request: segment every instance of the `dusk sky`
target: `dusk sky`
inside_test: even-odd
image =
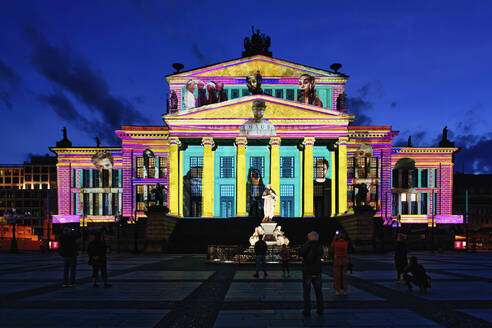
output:
[[[0,163],[22,163],[31,154],[45,154],[62,136],[61,129],[66,126],[73,146],[95,146],[95,136],[100,137],[103,146],[120,146],[113,130],[131,124],[163,125],[161,115],[165,113],[168,87],[164,77],[173,72],[172,63],[181,61],[186,70],[241,57],[244,37],[251,35],[251,25],[270,36],[273,57],[324,69],[336,62],[342,63],[341,72],[350,76],[346,89],[349,99],[349,112],[356,114],[358,124],[390,125],[401,133],[394,144],[406,144],[409,134],[416,146],[436,146],[445,125],[449,128],[448,138],[464,149],[457,155],[456,171],[472,173],[492,173],[492,90],[490,80],[492,73],[492,2],[488,1],[297,1],[102,1],[20,1],[1,1],[0,8],[0,109],[2,131]]]

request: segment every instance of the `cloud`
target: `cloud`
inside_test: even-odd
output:
[[[195,42],[193,42],[192,47],[192,53],[196,58],[202,62],[206,63],[207,61],[205,57],[199,47],[197,43]]]
[[[11,100],[11,96],[10,92],[18,87],[21,79],[19,75],[13,68],[8,65],[0,58],[0,108],[3,107],[9,109],[13,109],[13,104]]]
[[[467,137],[463,136],[458,138],[456,144],[458,146],[463,145],[463,148],[456,154],[456,170],[461,172],[464,167],[466,173],[483,174],[492,174],[492,152],[490,151],[492,148],[492,132],[484,136],[475,136],[468,145],[464,139]]]
[[[396,101],[392,101],[390,105],[391,108],[394,109],[398,106],[398,102]]]
[[[68,97],[60,92],[55,92],[49,95],[40,95],[38,98],[40,102],[47,105],[52,108],[55,113],[62,119],[79,127],[93,136],[100,136],[102,132],[110,130],[111,126],[102,122],[94,121],[87,119],[83,114],[78,111]],[[104,139],[112,143],[118,143],[118,139],[112,130],[111,133],[104,135]]]
[[[353,97],[347,97],[347,102],[348,108],[351,113],[356,115],[353,125],[369,125],[373,120],[367,115],[364,113],[366,112],[374,107],[374,103],[370,102],[360,97],[351,98]]]
[[[136,122],[146,123],[147,119],[126,99],[113,95],[108,83],[101,74],[93,69],[87,59],[73,54],[71,49],[54,46],[45,39],[34,26],[25,26],[24,35],[33,47],[31,61],[37,72],[69,94],[95,114],[89,116],[102,118],[101,122],[95,121],[89,122],[94,126],[103,127],[108,130],[98,132],[102,138],[114,135],[113,130],[120,128],[122,124],[132,124]],[[54,99],[52,94],[39,97],[49,104],[59,116],[67,120],[73,119],[74,112],[66,102],[59,97]],[[75,111],[78,115],[82,117],[79,112]]]

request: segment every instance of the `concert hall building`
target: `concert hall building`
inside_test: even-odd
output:
[[[168,113],[162,116],[162,126],[123,126],[114,133],[121,139],[121,145],[113,147],[54,147],[50,149],[58,155],[57,173],[58,181],[58,215],[53,218],[55,223],[78,222],[82,225],[101,222],[113,222],[119,214],[131,221],[145,216],[146,208],[162,201],[171,215],[182,218],[238,218],[252,216],[262,217],[262,192],[269,184],[278,197],[274,212],[275,216],[301,219],[308,217],[334,217],[352,214],[355,206],[370,206],[385,224],[405,224],[418,223],[437,224],[462,223],[462,216],[452,215],[453,175],[453,156],[458,147],[395,147],[393,142],[398,133],[390,126],[354,126],[355,117],[345,105],[345,88],[348,76],[333,70],[315,68],[263,55],[253,55],[205,67],[175,73],[166,77],[170,90]],[[98,165],[96,155],[109,152],[108,166]]]

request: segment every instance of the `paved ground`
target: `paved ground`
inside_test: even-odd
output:
[[[335,296],[332,286],[331,267],[326,266],[323,278],[323,288],[326,312],[322,318],[313,313],[309,320],[300,315],[303,305],[300,266],[293,266],[291,276],[284,279],[277,265],[271,265],[268,278],[253,279],[253,266],[216,265],[205,263],[204,255],[153,255],[111,254],[108,267],[112,288],[92,289],[90,281],[90,268],[85,255],[79,257],[77,285],[71,288],[61,288],[62,259],[54,254],[23,253],[19,254],[0,253],[0,327],[265,327],[442,327],[492,327],[492,253],[412,253],[419,257],[433,279],[432,288],[428,295],[408,294],[405,286],[394,283],[395,274],[392,267],[392,254],[378,255],[353,255],[354,271],[350,277],[349,296]]]

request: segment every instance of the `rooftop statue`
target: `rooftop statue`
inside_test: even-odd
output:
[[[259,29],[257,29],[255,34],[254,27],[252,25],[252,33],[251,40],[248,36],[244,40],[244,47],[245,49],[242,54],[243,57],[246,57],[260,54],[271,57],[273,53],[268,50],[271,44],[271,40],[270,37],[265,35],[264,33],[260,33]]]

